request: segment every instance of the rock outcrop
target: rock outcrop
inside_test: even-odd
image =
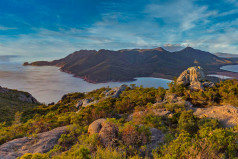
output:
[[[123,85],[125,84],[121,85],[120,87],[115,87],[111,89],[108,89],[103,92],[102,92],[101,96],[105,96],[99,100],[102,100],[112,97],[110,98],[118,98],[122,92],[126,89],[127,85]],[[88,99],[83,99],[78,101],[75,105],[76,108],[78,109],[82,107],[86,107],[91,105],[96,104],[100,101],[98,100],[94,100],[93,98],[86,98]]]
[[[226,127],[233,127],[237,125],[238,123],[238,108],[233,106],[211,106],[213,107],[203,108],[192,108],[194,111],[194,115],[198,116],[200,118],[212,118],[217,119]]]
[[[190,86],[188,87],[192,90],[203,90],[205,86],[206,87],[211,87],[215,86],[215,84],[211,82],[205,82],[206,78],[206,76],[204,70],[199,66],[193,66],[195,67],[191,67],[181,73],[176,82],[176,84],[180,85],[181,84],[185,85],[186,86]]]
[[[92,134],[90,135],[97,133],[99,133],[102,128],[106,122],[106,119],[102,118],[104,119],[99,119],[94,121],[94,122],[90,124],[88,130],[88,134]]]
[[[111,90],[107,90],[102,93],[103,94],[106,96],[104,98],[112,97],[113,98],[118,98],[122,92],[126,89],[127,85],[124,84],[119,87],[112,88]]]
[[[110,146],[115,146],[116,142],[117,142],[118,134],[118,128],[115,124],[106,122],[106,119],[102,119],[104,118],[96,120],[94,122],[90,124],[88,130],[88,134],[92,135],[93,134],[98,133],[99,135],[99,139],[103,146],[107,147]]]
[[[51,150],[58,141],[62,134],[66,132],[67,128],[65,125],[64,127],[60,127],[47,132],[40,133],[35,136],[37,137],[28,138],[30,137],[25,137],[13,140],[6,143],[0,146],[0,159],[16,159],[16,158],[21,156],[26,153],[45,153]]]
[[[191,67],[186,70],[180,74],[180,75],[177,80],[177,84],[180,84],[187,85],[193,82],[198,82],[196,81],[200,82],[204,80],[205,80],[205,75],[204,71],[201,67],[197,66],[193,67]]]
[[[109,147],[116,146],[118,137],[118,128],[115,124],[111,123],[105,123],[99,133],[99,137],[100,141],[104,147]]]

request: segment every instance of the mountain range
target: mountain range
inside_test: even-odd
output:
[[[237,64],[238,61],[231,59],[226,58],[222,58],[208,52],[196,49],[189,47],[187,47],[182,50],[174,52],[170,52],[160,47],[152,49],[125,49],[116,51],[110,50],[106,50],[102,49],[98,51],[94,50],[83,50],[77,51],[61,59],[52,61],[38,61],[30,63],[26,62],[25,61],[24,65],[41,66],[55,66],[60,67],[61,71],[69,73],[81,78],[89,82],[96,83],[114,81],[132,81],[136,77],[157,77],[171,79],[175,76],[177,76],[185,69],[192,66],[200,66],[207,70],[207,73],[213,73],[221,71],[219,67],[230,64]]]

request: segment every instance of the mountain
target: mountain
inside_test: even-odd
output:
[[[217,52],[219,53],[215,53],[216,56],[224,58],[238,58],[238,54],[234,54],[224,53]]]
[[[230,64],[236,63],[228,59],[221,58],[211,53],[195,49],[188,47],[180,51],[175,52],[171,52],[167,51],[160,47],[152,49],[127,49],[115,51],[103,49],[98,51],[92,50],[83,50],[77,51],[61,59],[52,61],[51,62],[45,61],[39,61],[31,63],[24,63],[24,65],[43,66],[47,65],[54,66],[58,66],[64,72],[70,73],[77,77],[83,78],[85,80],[89,82],[97,83],[101,82],[118,81],[129,81],[134,80],[135,77],[156,77],[167,78],[171,79],[175,76],[178,76],[182,71],[188,67],[195,66],[199,65],[209,72],[218,71],[220,66]]]

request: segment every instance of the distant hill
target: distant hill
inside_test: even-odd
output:
[[[202,67],[209,72],[219,71],[220,66],[230,64],[236,63],[229,59],[221,58],[215,55],[208,52],[195,49],[188,47],[180,51],[174,52],[170,52],[163,49],[159,47],[160,48],[148,49],[127,49],[115,51],[102,49],[98,51],[94,50],[83,50],[77,51],[61,59],[52,61],[51,62],[45,61],[41,61],[30,63],[24,63],[24,65],[42,66],[46,65],[59,66],[63,72],[70,73],[77,77],[85,79],[86,81],[95,83],[113,81],[129,81],[134,80],[135,77],[158,77],[171,79],[175,76],[177,76],[185,69],[189,67],[198,65]]]
[[[232,54],[226,53],[222,53],[218,52],[220,53],[215,53],[216,56],[226,58],[238,58],[238,54]]]

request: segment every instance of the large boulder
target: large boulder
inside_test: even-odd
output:
[[[217,119],[224,125],[222,126],[229,127],[233,127],[237,125],[238,125],[238,108],[233,106],[211,106],[213,107],[203,108],[192,108],[194,111],[194,115],[195,115],[201,118],[212,118]]]
[[[100,142],[101,142],[103,146],[107,147],[111,147],[116,145],[117,144],[118,132],[118,128],[115,124],[111,123],[105,123],[101,130],[100,129],[99,136]]]
[[[106,122],[106,119],[102,119],[104,118],[96,120],[94,122],[90,124],[88,130],[88,134],[92,134],[90,135],[97,133],[99,133],[102,128]]]
[[[60,127],[47,132],[40,133],[35,136],[37,137],[31,137],[33,138],[28,137],[18,138],[20,139],[15,139],[4,144],[0,146],[0,159],[16,159],[16,158],[21,156],[26,153],[45,153],[49,151],[53,148],[56,143],[57,145],[58,140],[61,136],[61,134],[66,133],[67,128],[65,125],[64,127]]]
[[[177,84],[189,85],[190,84],[193,82],[200,82],[206,79],[206,76],[203,69],[199,66],[193,66],[195,67],[191,67],[186,70],[180,74],[180,75],[177,80]]]
[[[92,135],[93,134],[98,133],[99,135],[99,139],[102,145],[106,147],[108,147],[115,146],[117,142],[118,136],[118,128],[115,124],[108,122],[106,122],[106,119],[102,119],[104,118],[96,120],[94,122],[90,124],[88,130],[88,134]]]

